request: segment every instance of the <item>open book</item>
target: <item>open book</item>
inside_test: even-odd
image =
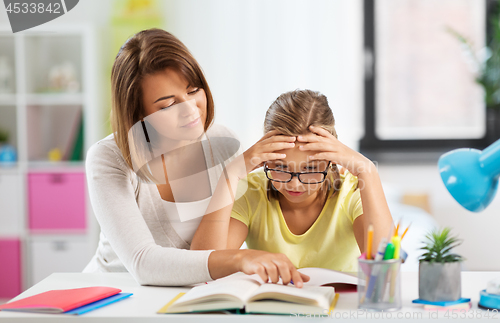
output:
[[[299,272],[306,275],[310,277],[310,280],[303,285],[306,286],[325,286],[334,287],[337,293],[348,292],[356,292],[358,283],[357,273],[351,272],[353,273],[342,272],[328,269],[320,268],[304,268],[298,269]],[[364,284],[364,280],[359,283]]]
[[[246,313],[284,314],[289,315],[294,313],[317,314],[329,314],[334,308],[338,295],[335,288],[329,287],[333,284],[345,285],[355,289],[358,281],[357,277],[344,273],[326,269],[316,268],[305,268],[298,270],[312,278],[301,289],[292,285],[272,284],[265,283],[256,275],[247,276],[241,272],[209,283],[196,286],[188,292],[179,294],[162,308],[157,313],[182,313],[203,312],[227,310],[239,310],[244,309]],[[319,286],[325,284],[330,286]]]

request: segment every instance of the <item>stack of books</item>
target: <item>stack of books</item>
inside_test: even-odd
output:
[[[455,301],[448,301],[434,302],[416,299],[411,302],[418,304],[423,304],[424,310],[435,311],[464,311],[462,310],[468,311],[472,306],[470,298],[462,298]]]
[[[0,305],[0,311],[11,311],[56,314],[60,313],[76,315],[83,314],[126,298],[132,295],[131,293],[121,293],[120,289],[108,287],[87,287],[85,288],[59,290],[53,290]]]

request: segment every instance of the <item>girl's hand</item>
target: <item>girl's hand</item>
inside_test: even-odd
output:
[[[314,126],[310,126],[311,133],[297,137],[299,149],[303,151],[317,151],[310,156],[309,155],[309,160],[326,160],[330,161],[334,164],[338,164],[345,168],[356,177],[366,172],[371,172],[375,166],[371,161],[358,152],[355,151],[343,144],[334,136],[323,128]]]
[[[299,272],[297,270],[286,255],[266,252],[264,251],[247,249],[237,255],[239,271],[241,271],[247,274],[258,274],[265,283],[270,279],[272,283],[278,283],[280,276],[284,285],[289,284],[293,279],[293,284],[297,287],[301,288],[303,286],[303,282],[309,281],[310,277]]]
[[[295,147],[295,143],[296,137],[280,135],[276,129],[267,133],[255,144],[243,153],[243,157],[245,162],[246,171],[245,175],[262,166],[267,161],[274,160],[287,157],[286,155],[281,153],[277,153],[277,151],[293,148]]]

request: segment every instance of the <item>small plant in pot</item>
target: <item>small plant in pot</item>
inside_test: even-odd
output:
[[[419,257],[419,299],[433,302],[448,301],[455,301],[461,298],[461,262],[465,260],[462,256],[452,253],[451,250],[462,243],[458,238],[451,236],[449,227],[441,230],[434,230],[426,235],[425,247],[420,248],[426,252]]]
[[[9,134],[9,132],[0,128],[0,166],[9,165],[13,165],[17,158],[17,155],[15,150],[14,147],[8,144]]]

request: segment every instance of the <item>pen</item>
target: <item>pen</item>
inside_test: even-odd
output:
[[[376,281],[380,268],[377,264],[374,264],[371,273],[365,296],[369,298],[371,298]],[[387,244],[387,240],[384,236],[380,241],[377,253],[374,260],[377,261],[381,261],[383,258]],[[362,303],[364,299],[364,297],[363,296]]]
[[[380,273],[379,274],[380,277],[375,291],[374,300],[375,301],[382,299],[383,300],[387,283],[388,277],[388,273],[389,273],[387,264],[382,264],[382,269]],[[383,260],[390,260],[394,258],[395,247],[393,243],[389,242],[386,247],[386,249],[384,255]]]
[[[370,260],[371,258],[372,260],[372,249],[373,231],[373,226],[371,223],[368,228],[367,248],[366,255],[366,259]]]

